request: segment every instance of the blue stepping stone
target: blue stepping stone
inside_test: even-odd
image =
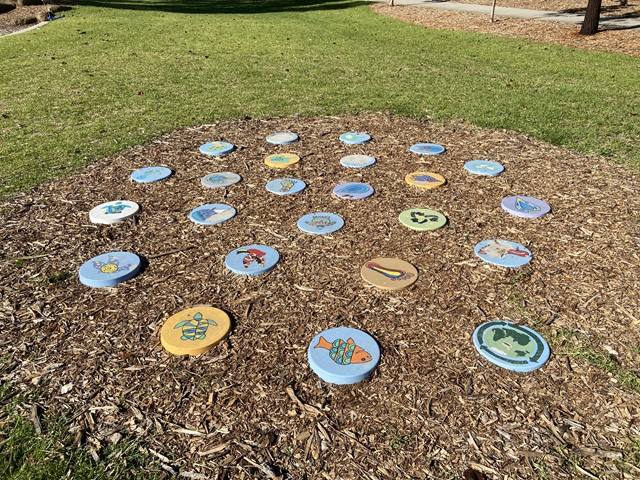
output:
[[[139,169],[133,172],[130,177],[133,181],[140,183],[150,183],[160,181],[165,179],[172,175],[172,170],[166,167],[160,166],[153,166]]]
[[[418,143],[411,146],[410,148],[410,152],[422,155],[437,155],[442,153],[446,150],[444,147],[438,144],[428,143]]]
[[[344,225],[344,220],[337,214],[326,212],[315,212],[303,216],[298,220],[297,225],[300,230],[308,233],[321,235],[335,232],[341,229]]]
[[[369,184],[349,182],[338,185],[333,189],[333,193],[340,198],[347,199],[365,199],[374,194],[374,189]]]
[[[375,370],[380,360],[380,349],[374,338],[365,332],[353,328],[339,327],[326,330],[317,335],[311,342],[308,349],[308,361],[311,368],[322,380],[334,384],[352,384],[360,382],[370,376]]]
[[[500,163],[492,161],[486,160],[473,160],[465,163],[464,168],[469,172],[476,175],[487,176],[497,176],[504,171],[504,167]]]
[[[246,245],[238,248],[230,252],[225,259],[225,266],[234,273],[238,274],[255,276],[263,274],[272,270],[279,261],[280,257],[279,253],[273,248],[262,245]]]
[[[519,372],[530,372],[542,367],[548,360],[550,356],[550,348],[544,338],[532,329],[506,320],[494,320],[481,325],[473,332],[473,343],[480,354],[492,363],[509,370]]]
[[[476,255],[484,261],[495,265],[512,268],[522,266],[528,264],[532,258],[532,253],[522,245],[511,241],[499,239],[490,239],[478,243],[474,249]]]
[[[339,140],[346,144],[362,144],[367,142],[371,140],[371,136],[366,133],[352,132],[347,132],[349,133],[344,133],[339,136]]]
[[[213,225],[221,223],[233,218],[236,214],[236,210],[231,206],[224,204],[205,204],[192,210],[189,215],[190,220],[197,224],[204,225]]]
[[[204,154],[211,156],[218,156],[226,154],[234,150],[236,148],[233,144],[226,142],[211,142],[203,144],[199,147],[199,151]]]
[[[136,276],[140,272],[141,264],[140,258],[136,255],[128,252],[117,251],[103,254],[95,257],[89,260],[82,265],[79,270],[79,279],[81,283],[91,287],[113,287]]]
[[[269,192],[274,193],[280,195],[289,195],[298,193],[304,190],[307,186],[305,182],[301,180],[292,178],[279,178],[271,181],[266,184],[266,188]]]

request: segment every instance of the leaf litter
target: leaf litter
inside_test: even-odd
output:
[[[628,445],[638,437],[639,393],[620,384],[616,376],[572,355],[576,342],[583,342],[627,371],[637,372],[640,341],[637,325],[640,250],[638,176],[621,166],[554,147],[512,132],[481,129],[461,123],[439,124],[381,114],[353,116],[229,121],[177,131],[100,161],[73,176],[10,198],[2,207],[0,278],[0,319],[3,327],[4,383],[16,393],[39,392],[40,415],[65,414],[78,442],[99,459],[103,448],[124,438],[139,440],[164,473],[185,478],[462,478],[537,479],[540,467],[558,480],[593,475],[602,478],[633,478],[638,472]],[[320,330],[346,325],[370,332],[382,346],[382,361],[372,378],[352,386],[327,385],[312,373],[306,362],[306,346]],[[487,363],[475,352],[470,335],[481,322],[506,317],[535,329],[550,340],[553,355],[546,367],[529,374],[512,373]],[[228,311],[234,321],[226,341],[198,357],[174,357],[162,349],[158,335],[164,321],[180,309],[208,303]],[[140,275],[114,288],[92,289],[78,283],[77,268],[93,256],[118,249],[136,253],[148,262]],[[358,274],[362,263],[379,256],[396,256],[416,265],[421,277],[406,291],[388,292],[365,287]],[[278,249],[282,262],[268,275],[246,278],[225,270],[224,255],[238,246],[260,242]],[[531,264],[509,271],[477,261],[472,248],[479,240],[498,237],[520,242],[534,253]],[[122,198],[142,205],[138,218],[110,226],[90,224],[87,212],[97,204]],[[397,214],[411,206],[443,211],[450,223],[436,232],[412,232],[398,223]],[[549,202],[553,213],[533,221],[510,216],[499,207],[503,197],[516,194],[531,195]],[[334,211],[346,220],[345,228],[327,237],[307,235],[296,229],[297,218],[312,211]],[[187,217],[191,209],[203,203],[228,203],[239,211],[235,219],[210,227],[194,226]],[[405,173],[427,168],[445,176],[449,183],[431,192],[405,185]],[[342,201],[330,193],[342,181],[362,181],[375,187],[375,196],[363,201]],[[168,165],[176,173],[163,183],[135,184],[128,181],[132,170],[151,165]],[[305,193],[278,197],[264,190],[268,180],[284,176],[301,178],[309,185]],[[462,167],[467,160],[485,158],[501,162],[507,168],[499,178],[470,176]],[[243,181],[226,189],[204,189],[199,178],[215,171],[235,171]],[[287,151],[298,154],[302,160],[289,170],[272,170],[262,162],[268,154]],[[230,155],[213,158],[198,153],[199,144],[219,139],[237,146]],[[338,160],[349,153],[376,156],[376,166],[360,170],[342,168]],[[421,157],[408,152],[410,144],[435,141],[448,149],[442,156]],[[302,140],[287,147],[268,144],[263,138],[276,131],[295,131]],[[366,145],[343,145],[337,137],[347,131],[367,131],[374,139]]]

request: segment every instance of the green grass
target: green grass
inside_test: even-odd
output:
[[[323,115],[377,111],[441,120],[460,119],[485,127],[513,129],[550,142],[637,166],[640,141],[640,75],[637,58],[605,53],[597,53],[476,34],[434,31],[376,15],[366,6],[350,0],[298,0],[226,2],[219,0],[122,0],[118,2],[88,0],[61,19],[31,32],[0,39],[0,196],[24,190],[33,185],[72,172],[94,160],[180,127],[246,116]]]
[[[152,480],[160,478],[159,468],[141,446],[136,441],[125,439],[115,444],[108,444],[98,452],[99,461],[94,460],[86,447],[80,447],[75,444],[75,434],[69,431],[69,426],[65,417],[58,415],[50,418],[46,415],[39,415],[42,433],[38,434],[32,422],[19,412],[20,406],[27,407],[27,403],[34,401],[34,393],[29,400],[18,395],[13,398],[3,384],[0,388],[0,402],[5,403],[6,398],[12,399],[0,408],[0,477],[4,480],[49,480],[64,479],[99,480],[111,478],[138,480]],[[0,371],[5,360],[0,358]]]
[[[567,355],[572,359],[584,362],[605,372],[611,375],[619,386],[634,392],[640,393],[640,370],[626,367],[617,362],[612,356],[598,349],[597,346],[599,343],[597,339],[590,338],[583,334],[567,330],[560,330],[553,335],[549,336],[549,342],[553,351],[557,354]],[[638,351],[638,346],[632,344],[629,349],[633,351]]]
[[[93,480],[112,478],[150,480],[160,478],[157,472],[148,472],[147,465],[150,460],[139,448],[135,442],[124,442],[108,446],[100,452],[101,460],[96,463],[91,457],[87,450],[73,445],[74,436],[65,431],[63,418],[42,424],[46,430],[40,435],[36,434],[33,423],[14,414],[9,425],[5,425],[2,431],[4,438],[0,451],[0,477],[6,480],[51,480],[67,478]]]

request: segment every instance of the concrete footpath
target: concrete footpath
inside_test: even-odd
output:
[[[584,18],[583,14],[562,13],[550,11],[502,7],[497,6],[495,12],[496,17],[502,17],[521,18],[533,20],[540,20],[572,24],[581,24]],[[491,16],[492,6],[458,3],[445,1],[431,0],[395,0],[395,5],[404,6],[412,6],[436,9],[481,14]],[[640,29],[640,17],[633,17],[627,18],[612,16],[601,16],[600,21],[600,27],[610,29]]]

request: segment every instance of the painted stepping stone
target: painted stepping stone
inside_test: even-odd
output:
[[[486,160],[473,160],[465,163],[464,168],[469,172],[476,175],[487,176],[497,176],[504,171],[504,167],[500,163],[492,161]]]
[[[374,338],[361,330],[345,327],[339,327],[326,330],[317,335],[311,342],[308,349],[308,361],[311,368],[320,378],[326,382],[334,384],[352,384],[360,382],[370,376],[375,370],[380,360],[380,349]]]
[[[373,195],[374,191],[373,187],[367,184],[361,183],[357,183],[349,182],[338,185],[333,189],[333,193],[340,198],[347,199],[365,199]]]
[[[105,253],[94,257],[83,264],[79,270],[79,279],[81,283],[91,287],[113,287],[136,276],[139,272],[141,267],[141,262],[139,257],[132,253],[120,251]]]
[[[344,225],[344,220],[337,214],[325,212],[315,212],[303,216],[298,220],[297,225],[300,230],[308,233],[321,235],[335,232],[341,229]]]
[[[135,215],[139,212],[139,207],[138,203],[122,200],[107,202],[99,205],[90,210],[89,214],[89,218],[91,222],[99,224],[112,224],[120,222]]]
[[[442,176],[438,174],[430,172],[414,172],[406,175],[405,180],[407,184],[414,186],[425,189],[431,189],[439,187],[446,183],[446,179]]]
[[[441,213],[433,210],[417,208],[414,208],[403,211],[398,218],[401,223],[411,229],[420,231],[433,230],[439,229],[447,223],[447,218]]]
[[[225,312],[217,308],[209,306],[196,306],[181,311],[171,316],[164,322],[160,334],[162,346],[169,352],[175,355],[199,355],[211,349],[226,337],[231,327],[231,320]]]
[[[241,179],[240,175],[232,172],[216,172],[202,177],[201,181],[202,185],[208,188],[223,188],[238,183]]]
[[[366,133],[348,132],[349,133],[344,133],[339,136],[339,140],[347,144],[362,144],[367,142],[371,140],[371,136]]]
[[[262,245],[247,245],[236,249],[227,254],[224,265],[234,273],[254,276],[266,273],[272,270],[279,261],[280,256],[276,249]]]
[[[376,258],[362,265],[360,272],[362,279],[367,283],[381,289],[394,291],[403,289],[414,283],[418,278],[418,271],[413,265],[405,261],[395,258]]]
[[[473,341],[476,348],[481,355],[491,362],[506,369],[518,372],[530,372],[542,367],[548,360],[550,356],[550,349],[544,338],[532,329],[506,320],[493,320],[480,325],[473,333]]]
[[[437,155],[442,153],[446,150],[444,147],[438,144],[428,143],[418,143],[411,146],[410,148],[410,152],[422,155]]]
[[[292,178],[279,178],[271,181],[266,184],[266,188],[269,192],[274,193],[280,195],[286,195],[295,194],[300,192],[304,190],[307,186],[305,182],[301,180]]]
[[[364,168],[372,165],[376,163],[376,158],[366,155],[349,155],[344,157],[340,160],[340,164],[345,167],[352,168]]]
[[[300,158],[299,156],[291,153],[282,153],[280,154],[274,154],[270,155],[265,158],[265,164],[273,168],[286,168],[299,162]]]
[[[189,215],[190,220],[199,225],[213,225],[221,223],[233,218],[236,214],[236,210],[231,206],[224,204],[207,204],[194,208]]]
[[[172,170],[166,167],[160,166],[154,166],[150,167],[147,167],[136,170],[130,176],[131,180],[135,181],[139,183],[150,183],[160,181],[165,179],[172,175]]]
[[[220,156],[228,153],[234,150],[236,148],[233,144],[226,142],[219,141],[217,142],[212,142],[203,144],[199,147],[199,151],[204,154],[211,156]]]
[[[479,242],[474,249],[476,255],[484,261],[495,265],[507,267],[519,267],[529,263],[532,258],[532,252],[519,243],[498,239],[491,239]]]
[[[502,208],[509,213],[516,216],[526,218],[534,218],[542,216],[548,213],[552,208],[545,202],[537,198],[525,196],[511,196],[503,199],[501,203]]]
[[[295,142],[299,140],[299,136],[297,134],[290,132],[277,132],[267,136],[265,140],[270,143],[282,145],[286,144],[290,144]]]

